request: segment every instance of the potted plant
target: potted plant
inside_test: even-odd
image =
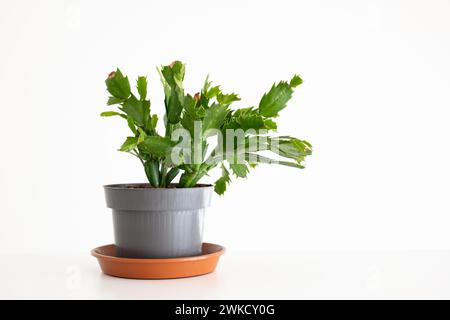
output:
[[[302,169],[305,156],[311,155],[311,145],[306,141],[289,136],[276,135],[276,119],[291,97],[294,89],[302,83],[302,79],[296,74],[288,81],[282,81],[275,84],[262,97],[258,106],[234,109],[230,105],[240,99],[236,93],[225,94],[219,86],[214,86],[207,78],[201,91],[192,95],[185,92],[183,88],[185,65],[178,60],[169,65],[158,67],[165,95],[164,133],[160,134],[157,129],[158,117],[154,112],[147,94],[147,79],[143,76],[138,77],[136,83],[136,94],[132,92],[129,80],[119,69],[110,73],[105,82],[110,96],[106,104],[118,107],[116,111],[107,111],[100,114],[105,117],[115,116],[123,118],[131,131],[119,149],[136,157],[144,168],[149,183],[108,185],[104,186],[107,206],[113,210],[114,237],[119,256],[134,258],[165,258],[200,255],[201,251],[205,207],[209,206],[213,190],[220,195],[224,193],[233,175],[240,179],[246,177],[250,169],[259,163],[278,164]],[[214,186],[198,183],[215,168],[219,168],[221,173]],[[173,182],[179,176],[178,184]]]

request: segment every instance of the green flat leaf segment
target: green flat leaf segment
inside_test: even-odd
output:
[[[136,148],[138,143],[138,138],[134,137],[127,137],[125,142],[122,145],[119,150],[119,151],[128,152]]]
[[[147,78],[143,76],[139,76],[137,80],[137,89],[140,96],[140,100],[145,100],[147,95],[147,88],[148,84],[147,83]]]
[[[289,83],[285,81],[281,81],[277,84],[274,84],[270,90],[264,94],[259,104],[259,113],[266,117],[277,117],[279,112],[286,107],[287,103],[290,99],[292,97],[293,89],[302,83],[303,81],[298,75],[294,75],[294,76]]]
[[[292,167],[302,169],[304,168],[304,166],[300,164],[293,162],[278,160],[269,158],[258,154],[250,153],[246,153],[245,156],[248,162],[252,164],[257,163],[275,164]]]
[[[107,103],[107,105],[114,105],[123,103],[124,99],[113,97],[109,97]]]
[[[112,111],[104,111],[106,112],[102,112],[100,115],[100,116],[105,117],[115,116],[119,116],[124,115],[118,112]]]
[[[271,151],[283,157],[292,159],[299,163],[303,162],[306,156],[312,155],[312,147],[310,143],[306,141],[291,137],[285,136],[281,137],[269,138],[268,143],[269,141],[270,149]]]
[[[220,129],[225,120],[226,117],[229,111],[229,109],[225,106],[218,104],[213,104],[210,108],[206,110],[202,125],[203,132],[205,132],[210,129]]]
[[[119,71],[118,67],[116,71],[111,73],[105,81],[107,88],[107,89],[112,96],[119,99],[127,99],[129,96],[131,92],[130,85],[128,79],[128,77],[124,77],[120,70]]]
[[[135,96],[130,96],[130,98],[125,101],[122,106],[121,110],[131,117],[138,126],[143,126],[147,120],[150,110],[150,102],[147,100],[138,100]]]
[[[249,171],[248,166],[245,164],[230,163],[230,168],[237,177],[245,178],[247,175]]]
[[[244,131],[252,129],[258,131],[263,129],[268,130],[275,130],[277,127],[276,123],[271,119],[267,118],[260,114],[258,110],[251,108],[243,108],[235,110],[230,118],[226,124],[226,128],[237,129],[243,129]]]
[[[240,99],[237,94],[231,93],[233,94],[226,94],[218,93],[217,96],[217,100],[219,104],[229,105],[230,104],[235,101],[239,101]]]
[[[285,108],[292,95],[293,92],[289,84],[281,80],[277,85],[273,85],[269,92],[264,95],[261,100],[259,106],[259,110],[260,114],[266,117],[274,117],[278,116],[278,112]]]
[[[225,166],[222,165],[222,176],[215,182],[214,189],[217,194],[222,195],[223,195],[227,188],[227,186],[230,182],[231,181],[229,175],[229,173],[225,167]]]
[[[167,118],[170,124],[175,124],[179,122],[181,118],[180,118],[183,108],[182,102],[183,98],[183,93],[182,89],[178,87],[173,87],[170,92],[170,96],[166,97],[167,103],[166,101],[166,106]]]
[[[139,145],[139,149],[155,157],[165,157],[170,156],[170,152],[171,152],[176,143],[172,141],[167,137],[155,136],[147,136]]]
[[[176,124],[180,121],[183,108],[184,97],[183,80],[184,80],[185,68],[184,64],[179,61],[175,61],[170,65],[166,66],[162,66],[160,70],[161,80],[162,80],[165,92],[165,103],[166,109],[167,119],[170,124]]]
[[[294,75],[290,82],[290,86],[293,88],[294,88],[303,83],[303,80],[301,79],[299,75]]]
[[[220,86],[216,86],[208,89],[204,92],[204,96],[208,99],[211,99],[219,95],[221,91],[220,90]]]

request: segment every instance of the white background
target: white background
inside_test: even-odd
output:
[[[205,240],[226,245],[229,254],[239,251],[271,251],[450,250],[449,213],[450,154],[448,140],[450,136],[450,0],[414,1],[330,1],[50,1],[1,1],[0,6],[0,132],[1,142],[0,175],[0,253],[87,253],[95,246],[113,242],[110,211],[105,207],[102,184],[145,181],[143,170],[135,158],[116,151],[129,130],[121,119],[101,119],[98,113],[107,110],[104,78],[118,66],[133,79],[139,74],[149,75],[153,110],[163,111],[162,89],[154,67],[179,59],[187,63],[186,89],[189,93],[198,91],[207,73],[225,90],[238,92],[243,99],[237,106],[254,106],[273,83],[299,73],[305,81],[279,119],[279,132],[309,140],[315,148],[305,170],[262,165],[251,172],[248,179],[233,182],[225,196],[215,197],[207,215]]]

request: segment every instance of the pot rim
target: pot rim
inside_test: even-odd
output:
[[[169,188],[159,188],[149,187],[149,184],[119,184],[107,185],[103,187],[105,194],[107,207],[116,210],[149,211],[181,211],[202,209],[210,206],[211,196],[213,191],[213,187],[208,185],[199,185],[198,187],[186,188],[176,188],[176,185]]]
[[[181,188],[177,187],[178,183],[176,183],[170,184],[175,187],[171,187],[169,188],[163,187],[148,187],[150,188],[134,187],[134,188],[131,186],[150,186],[150,184],[148,183],[121,183],[117,184],[109,184],[103,185],[104,190],[105,189],[114,190],[121,190],[144,191],[156,191],[154,190],[163,191],[168,191],[183,190],[196,189],[213,188],[213,184],[197,184],[197,185],[193,187]]]

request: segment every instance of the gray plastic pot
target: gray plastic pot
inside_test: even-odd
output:
[[[134,258],[168,258],[192,256],[201,254],[205,208],[209,207],[213,188],[209,185],[202,185],[192,188],[145,188],[146,184],[116,184],[104,186],[107,207],[112,208],[115,244],[117,248],[117,255],[121,257]]]

